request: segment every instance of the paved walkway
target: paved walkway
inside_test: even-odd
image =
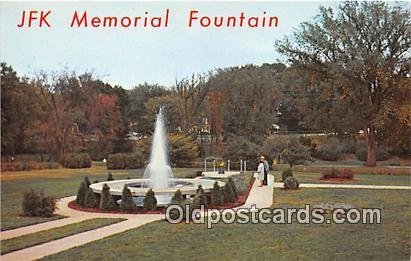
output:
[[[164,214],[158,214],[143,215],[123,214],[99,213],[84,212],[72,209],[68,207],[68,203],[76,198],[72,196],[60,199],[57,203],[58,209],[55,213],[69,217],[63,219],[1,232],[0,236],[2,240],[36,232],[70,224],[88,219],[105,217],[114,218],[125,218],[128,220],[111,225],[77,234],[35,246],[9,253],[1,256],[1,261],[10,260],[34,260],[100,239],[135,228],[154,221],[164,219]],[[242,207],[250,207],[255,204],[257,208],[270,207],[273,202],[274,177],[269,175],[269,186],[258,187],[258,180],[253,184],[246,202]]]
[[[338,188],[359,189],[381,189],[402,190],[411,190],[411,186],[397,186],[377,185],[363,185],[343,184],[327,184],[321,183],[323,184],[317,184],[301,183],[299,188]],[[275,188],[282,188],[284,187],[282,182],[276,182],[274,185]]]

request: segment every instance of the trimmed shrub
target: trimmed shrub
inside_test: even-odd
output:
[[[90,188],[88,188],[87,192],[85,194],[84,202],[84,206],[88,208],[95,208],[97,207],[97,203],[96,196],[92,189]]]
[[[107,177],[107,181],[113,181],[114,179],[111,172],[108,172]]]
[[[172,204],[178,204],[184,201],[183,195],[180,189],[178,189],[174,194],[171,201]]]
[[[201,185],[199,185],[197,190],[196,193],[195,197],[194,197],[192,205],[192,209],[199,209],[201,206],[202,204],[205,208],[207,205],[207,199],[204,191]]]
[[[346,169],[348,168],[340,169],[332,168],[330,169],[324,170],[322,173],[322,175],[321,179],[323,180],[335,178],[344,179],[353,179],[354,177],[354,172],[350,169]]]
[[[238,194],[238,192],[235,184],[232,178],[230,177],[229,177],[226,184],[228,184],[230,186],[233,193],[235,199],[237,198]]]
[[[291,168],[288,168],[282,172],[282,180],[280,181],[284,182],[285,181],[287,177],[289,177],[293,176],[293,173]]]
[[[299,185],[299,184],[298,180],[294,177],[290,176],[291,177],[287,177],[284,182],[284,188],[287,189],[298,189]]]
[[[108,170],[109,169],[125,169],[125,154],[121,153],[116,153],[118,154],[112,154],[108,155],[106,165]]]
[[[77,194],[76,199],[76,203],[81,206],[84,206],[85,202],[85,195],[88,189],[88,188],[85,182],[83,180],[80,185]]]
[[[37,217],[51,217],[56,208],[56,200],[51,197],[45,196],[43,192],[37,192],[31,189],[31,190],[25,192],[23,198],[22,208],[24,216]]]
[[[224,202],[227,203],[233,203],[235,202],[235,198],[234,193],[231,186],[226,183],[223,188],[223,192]]]
[[[122,192],[121,204],[120,205],[120,209],[126,211],[133,211],[138,208],[137,207],[133,199],[133,197],[131,192],[125,185]]]
[[[91,184],[89,178],[87,176],[84,178],[84,182],[86,185],[88,189],[90,185]]]
[[[221,188],[218,183],[219,182],[215,181],[213,188],[211,192],[211,204],[214,206],[218,206],[222,204],[223,202],[223,197]]]
[[[143,208],[146,210],[155,210],[157,206],[157,200],[156,200],[154,191],[151,189],[150,188],[147,192],[143,202]]]
[[[340,146],[333,144],[325,144],[318,147],[316,155],[319,159],[329,161],[336,161],[341,158],[342,152]]]
[[[116,208],[116,205],[110,193],[110,189],[108,185],[104,183],[103,188],[101,193],[100,204],[100,209],[105,210],[112,210]]]
[[[84,153],[71,153],[67,154],[63,157],[62,164],[65,168],[87,168],[91,167],[91,159],[88,153],[82,152]]]
[[[131,153],[127,154],[123,153],[118,153],[114,154],[110,154],[107,158],[107,169],[136,169],[144,167],[144,158],[142,154],[143,153]]]

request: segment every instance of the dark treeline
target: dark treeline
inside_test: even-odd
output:
[[[409,70],[410,60],[406,53],[410,46],[409,11],[398,5],[389,5],[377,2],[367,3],[346,2],[340,5],[338,16],[329,9],[321,9],[320,14],[314,22],[302,24],[300,29],[291,37],[277,43],[277,49],[288,58],[287,65],[279,63],[258,66],[250,65],[215,70],[203,75],[194,75],[176,82],[173,87],[144,83],[129,90],[105,83],[90,73],[79,74],[64,72],[53,75],[40,74],[32,79],[20,76],[6,63],[1,64],[1,127],[2,157],[25,153],[38,153],[47,155],[45,160],[61,161],[65,153],[87,151],[96,161],[105,158],[111,153],[134,151],[136,144],[135,140],[147,139],[151,134],[156,113],[161,106],[166,108],[168,132],[190,137],[200,145],[202,155],[225,156],[227,144],[243,144],[239,147],[257,151],[268,137],[274,133],[300,132],[329,133],[339,136],[357,136],[362,129],[368,156],[367,161],[368,165],[375,165],[375,148],[382,145],[395,155],[410,154],[410,130],[409,126],[410,90]]]

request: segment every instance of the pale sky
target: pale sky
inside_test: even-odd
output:
[[[79,73],[86,71],[92,72],[105,82],[129,89],[140,83],[156,83],[167,86],[173,85],[177,80],[195,73],[203,73],[212,69],[250,64],[274,63],[281,57],[276,53],[274,46],[275,41],[289,35],[301,22],[311,20],[318,13],[319,5],[337,7],[338,2],[199,2],[77,2],[59,2],[0,2],[0,60],[9,64],[21,75],[31,76],[40,71],[53,72],[65,69],[73,70]],[[170,9],[169,28],[70,28],[69,24],[74,12],[87,10],[89,16],[142,16],[147,11],[153,15],[162,15],[166,8]],[[200,29],[187,27],[189,9],[199,10],[199,15],[218,16],[228,15],[232,16],[239,15],[241,11],[250,16],[259,16],[264,11],[269,15],[278,17],[279,24],[278,28],[259,28],[255,29],[235,28]],[[53,26],[50,28],[18,28],[23,10],[53,10],[48,19]]]

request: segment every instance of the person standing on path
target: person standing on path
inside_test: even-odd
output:
[[[264,180],[263,185],[268,185],[268,181],[269,165],[267,161],[266,161],[264,156],[262,155],[260,158],[264,165]]]
[[[264,183],[264,178],[265,174],[264,167],[264,163],[260,158],[259,163],[257,170],[260,183],[259,187],[262,187]]]

